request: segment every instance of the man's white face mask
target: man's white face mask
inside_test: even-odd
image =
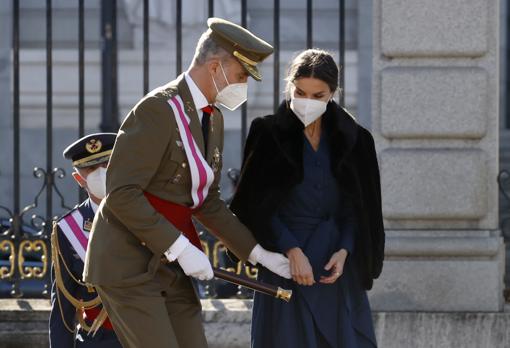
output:
[[[106,168],[100,167],[89,173],[86,179],[87,188],[90,193],[96,197],[100,199],[104,198],[106,194]]]
[[[225,73],[221,63],[220,61],[220,67],[222,71],[224,77],[228,85],[220,91],[217,86],[214,77],[211,75],[215,87],[217,91],[216,102],[220,104],[231,111],[235,110],[247,100],[248,83],[238,83],[230,84]]]
[[[304,125],[306,127],[312,123],[325,113],[327,106],[327,102],[325,101],[305,98],[301,98],[291,97],[290,108],[298,118]]]

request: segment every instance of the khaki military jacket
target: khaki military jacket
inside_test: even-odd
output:
[[[154,209],[144,195],[144,191],[166,200],[190,207],[193,203],[191,195],[191,176],[185,151],[182,145],[175,117],[167,100],[177,94],[182,98],[186,114],[191,118],[190,130],[202,154],[207,153],[206,160],[214,171],[215,179],[209,190],[209,194],[203,205],[193,215],[243,261],[247,259],[256,242],[249,230],[230,212],[220,197],[219,185],[221,173],[224,138],[224,122],[222,113],[216,107],[211,117],[207,152],[205,152],[201,124],[185,78],[183,74],[175,80],[149,93],[131,110],[120,128],[107,170],[106,195],[95,217],[90,235],[84,270],[84,280],[90,284],[128,286],[149,280],[153,277],[164,253],[181,233],[167,220]]]

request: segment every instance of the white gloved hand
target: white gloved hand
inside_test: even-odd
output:
[[[165,255],[170,261],[174,261],[176,259],[186,275],[191,276],[200,280],[209,280],[213,278],[214,274],[211,264],[207,256],[199,249],[189,242],[187,238],[181,235],[168,250]]]
[[[279,253],[271,252],[261,247],[258,243],[253,249],[250,254],[248,259],[251,263],[255,265],[259,263],[274,273],[284,278],[291,279],[289,260],[283,255]]]

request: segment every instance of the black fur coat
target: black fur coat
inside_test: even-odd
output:
[[[291,191],[303,179],[303,125],[288,107],[289,102],[283,102],[279,108],[277,114],[255,119],[252,123],[245,147],[240,180],[230,207],[237,216],[252,232],[257,240],[264,248],[276,251],[272,236],[271,218]],[[381,208],[381,196],[379,172],[374,142],[370,132],[361,126],[342,108],[334,102],[329,102],[326,113],[322,117],[323,129],[328,135],[333,174],[341,188],[352,200],[359,228],[355,234],[355,248],[352,256],[355,260],[357,270],[364,287],[368,290],[372,288],[373,280],[381,274],[384,255],[385,236]]]

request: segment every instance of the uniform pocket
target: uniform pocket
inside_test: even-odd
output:
[[[168,167],[173,168],[166,177],[166,187],[172,187],[184,185],[188,185],[190,183],[191,179],[188,162],[185,152],[182,148],[177,148],[172,150],[170,157],[167,164]]]

